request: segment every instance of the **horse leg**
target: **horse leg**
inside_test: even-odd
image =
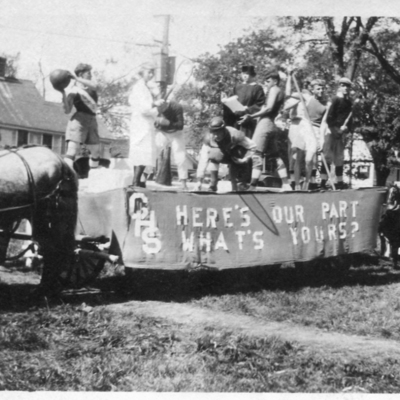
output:
[[[397,265],[398,259],[398,253],[400,245],[400,243],[392,243],[391,246],[391,252],[393,263],[393,267],[394,269],[398,269]]]
[[[0,264],[4,264],[5,260],[6,260],[7,252],[10,240],[10,237],[5,232],[3,237],[3,235],[0,236]]]

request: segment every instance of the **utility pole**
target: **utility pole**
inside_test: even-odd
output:
[[[169,33],[170,15],[158,15],[154,17],[164,17],[164,23],[162,43],[158,55],[158,63],[159,63],[156,76],[156,80],[159,85],[162,98],[165,98],[167,86],[169,82],[168,76],[169,48]],[[171,147],[168,141],[160,153],[157,162],[157,171],[155,181],[160,184],[168,186],[172,186],[171,163]]]

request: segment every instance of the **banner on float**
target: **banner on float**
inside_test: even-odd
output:
[[[382,188],[322,192],[255,193],[227,194],[191,193],[143,190],[137,191],[116,190],[102,193],[81,195],[79,200],[80,234],[113,236],[113,249],[117,248],[125,266],[141,268],[177,269],[197,267],[201,265],[221,269],[261,266],[293,261],[303,261],[371,250],[376,246],[378,224],[386,191]]]

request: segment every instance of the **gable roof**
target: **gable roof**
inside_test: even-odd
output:
[[[0,80],[0,126],[4,126],[35,131],[65,134],[66,127],[70,116],[65,114],[61,103],[49,102],[42,97],[32,81],[12,78],[5,78]],[[99,131],[100,138],[113,139],[112,135],[102,121],[98,117]]]

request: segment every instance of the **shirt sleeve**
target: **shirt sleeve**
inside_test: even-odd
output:
[[[156,118],[158,114],[158,109],[155,107],[153,107],[153,99],[151,94],[149,90],[143,82],[139,82],[135,84],[129,97],[129,102],[132,108],[132,114],[139,114],[146,117],[151,117]]]
[[[328,125],[329,128],[336,126],[337,126],[336,121],[337,111],[338,103],[338,99],[336,96],[332,101],[332,103],[329,109],[326,121]]]
[[[247,151],[244,157],[244,158],[248,158],[253,156],[255,153],[257,147],[255,142],[251,139],[247,137],[243,134],[238,137],[237,144],[238,145],[246,149]]]

